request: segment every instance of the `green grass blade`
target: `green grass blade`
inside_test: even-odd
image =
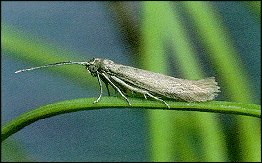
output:
[[[164,17],[165,12],[162,12],[161,8],[159,10],[159,4],[161,6],[159,2],[142,2],[142,10],[144,14],[143,17],[142,30],[141,28],[142,34],[142,55],[140,59],[143,68],[157,72],[161,72],[162,73],[166,72],[167,68],[166,64],[166,58],[165,58],[163,45],[161,43],[162,38],[161,37],[162,34],[160,29],[162,23],[154,20],[160,17]],[[156,110],[147,112],[148,118],[149,123],[148,123],[150,142],[149,150],[150,152],[150,161],[172,161],[173,151],[172,142],[173,140],[170,134],[166,134],[171,132],[171,125],[162,125],[164,121],[164,124],[171,123],[172,115],[169,114],[160,110]]]
[[[47,118],[62,114],[80,111],[87,110],[101,109],[112,108],[126,108],[139,109],[137,108],[146,109],[157,109],[155,110],[163,109],[168,113],[175,111],[173,110],[190,111],[210,112],[217,113],[223,113],[239,115],[243,115],[255,117],[261,117],[261,106],[254,104],[246,104],[230,102],[220,101],[216,101],[200,103],[176,102],[166,101],[170,106],[170,110],[162,103],[158,101],[153,101],[144,99],[134,98],[130,98],[131,106],[128,105],[125,100],[121,99],[118,97],[103,97],[99,103],[93,104],[94,98],[88,98],[69,100],[46,105],[25,113],[21,115],[9,122],[2,126],[1,133],[2,142],[11,135],[17,132],[23,128],[38,120]],[[170,125],[169,123],[164,125]]]
[[[28,33],[25,33],[17,30],[13,27],[2,23],[1,36],[1,43],[3,52],[7,52],[8,56],[20,61],[24,61],[30,63],[30,67],[39,66],[46,64],[54,63],[64,61],[86,61],[79,59],[68,57],[75,53],[74,52],[60,48],[57,46],[52,45],[47,43],[42,40],[37,39]],[[97,80],[91,79],[91,75],[88,74],[84,67],[77,65],[71,65],[66,67],[56,67],[48,68],[43,70],[51,71],[57,75],[64,76],[71,80],[72,80],[86,87],[88,85],[97,85]],[[21,67],[21,69],[27,68],[29,67]],[[26,73],[31,73],[30,71]],[[92,59],[91,57],[88,59]],[[70,69],[70,71],[67,70]]]
[[[252,102],[251,93],[248,77],[247,73],[241,63],[233,44],[229,38],[226,29],[221,25],[223,24],[219,16],[215,12],[211,12],[214,10],[209,2],[185,2],[185,7],[190,14],[192,19],[195,21],[196,27],[198,31],[202,41],[208,50],[209,57],[213,60],[213,62],[221,77],[223,82],[221,85],[222,89],[231,99],[235,101],[248,102]],[[259,123],[258,121],[240,118],[237,118],[238,121],[241,127],[240,127],[238,133],[240,146],[239,151],[239,161],[261,161],[261,134],[259,131]]]
[[[247,85],[248,81],[247,73],[244,70],[242,64],[239,64],[239,59],[236,51],[229,38],[225,28],[221,25],[222,23],[219,16],[214,12],[212,7],[209,2],[185,2],[184,5],[191,17],[194,21],[202,41],[206,47],[209,53],[207,53],[214,64],[216,66],[220,76],[223,78],[223,83],[222,87],[226,87],[223,90],[233,99],[240,101],[251,101],[251,93]]]
[[[173,55],[178,66],[181,70],[183,77],[187,79],[200,79],[205,78],[201,70],[201,67],[197,58],[197,54],[191,45],[190,39],[186,32],[187,27],[182,22],[183,17],[179,17],[178,8],[178,3],[171,3],[166,5],[165,11],[169,13],[166,21],[166,28],[168,28],[170,32],[168,35],[172,44],[174,51]],[[188,131],[194,131],[199,137],[200,142],[201,140],[202,150],[201,159],[203,161],[224,161],[228,160],[226,155],[227,151],[224,136],[218,118],[211,114],[192,114],[182,114],[190,119],[191,125],[188,125]],[[187,160],[189,156],[185,156],[185,159],[180,160]],[[212,142],[216,139],[216,143]],[[187,148],[184,152],[188,151]],[[171,6],[174,5],[174,8]],[[201,9],[198,10],[201,11]]]
[[[223,139],[223,133],[220,132],[218,121],[212,115],[202,114],[167,114],[160,111],[150,111],[150,127],[152,132],[151,137],[152,148],[151,151],[152,161],[172,161],[180,159],[181,160],[195,161],[199,160],[218,161],[222,161],[226,160],[225,155],[225,142]],[[186,36],[185,29],[187,28],[182,26],[181,22],[172,7],[173,3],[169,2],[144,2],[144,19],[142,30],[143,42],[142,40],[143,54],[142,60],[145,68],[158,72],[165,73],[167,68],[166,61],[166,55],[164,49],[164,44],[168,42],[174,48],[175,60],[178,64],[184,77],[190,79],[201,79],[203,76],[200,70],[195,54],[190,46],[190,39]],[[205,135],[204,137],[200,138],[203,143],[204,149],[204,154],[195,154],[198,153],[189,140],[189,136],[188,131],[193,131],[189,128],[198,128],[194,125],[201,123],[202,121],[202,128],[197,131],[200,136]],[[182,121],[177,121],[177,119],[186,119],[180,116],[186,117],[190,119],[187,123],[192,124],[180,129],[171,126],[165,127],[161,124],[171,123],[177,126],[184,124]],[[214,139],[219,141],[212,143]],[[179,136],[183,139],[178,140]],[[184,132],[181,130],[188,130]]]

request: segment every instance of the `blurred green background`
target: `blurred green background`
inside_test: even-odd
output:
[[[215,76],[221,88],[221,92],[216,100],[260,104],[261,98],[261,19],[261,2],[249,2],[1,2],[2,15],[1,28],[1,89],[1,126],[21,114],[34,108],[51,103],[64,100],[87,97],[97,97],[99,93],[99,87],[96,79],[91,77],[82,67],[76,66],[57,67],[19,74],[13,73],[19,69],[68,60],[79,61],[86,61],[96,57],[107,58],[119,63],[162,73],[181,78],[194,79],[199,79],[211,76]],[[261,120],[253,117],[207,113],[171,111],[133,110],[127,108],[122,110],[115,109],[85,111],[61,115],[36,122],[13,135],[3,142],[1,147],[2,161],[180,161],[261,161]]]

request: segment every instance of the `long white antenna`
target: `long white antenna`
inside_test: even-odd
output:
[[[87,62],[76,62],[68,61],[66,62],[60,62],[46,65],[42,66],[29,68],[16,71],[15,73],[18,73],[26,71],[30,71],[36,69],[44,68],[46,67],[59,66],[64,65],[77,64],[85,66],[90,64]]]

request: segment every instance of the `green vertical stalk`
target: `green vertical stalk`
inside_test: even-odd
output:
[[[168,14],[167,14],[165,27],[166,31],[171,32],[167,34],[169,35],[171,41],[171,45],[173,45],[174,52],[173,54],[175,59],[180,66],[183,77],[189,79],[199,79],[204,78],[204,76],[199,65],[198,58],[196,57],[196,53],[190,44],[190,39],[187,35],[186,30],[186,26],[183,25],[181,19],[176,11],[176,7],[173,11],[172,4],[174,3],[166,3],[165,10]],[[196,114],[183,114],[183,119],[190,117],[191,123],[189,130],[194,129],[192,128],[197,128],[196,132],[200,137],[203,152],[202,161],[227,161],[226,154],[226,148],[224,136],[221,130],[222,130],[218,120],[215,115],[209,114],[204,114],[198,113]]]
[[[216,67],[223,82],[221,86],[223,87],[222,90],[226,92],[232,100],[236,101],[247,102],[252,102],[251,95],[251,91],[248,85],[248,77],[241,62],[237,55],[237,53],[229,38],[225,28],[223,26],[219,16],[214,12],[214,10],[210,4],[210,2],[185,2],[184,5],[190,16],[194,20],[195,24],[200,36],[201,36],[201,40],[208,50],[210,58]],[[241,161],[261,161],[261,143],[259,130],[257,120],[252,120],[245,117],[237,118],[239,125],[238,134],[239,138],[240,150]]]
[[[158,2],[143,2],[143,11],[144,13],[142,29],[142,41],[143,53],[142,51],[143,56],[141,59],[144,68],[157,72],[165,73],[167,69],[166,63],[166,59],[164,53],[164,49],[160,42],[161,38],[161,34],[158,22],[153,20],[162,12],[157,8]],[[151,146],[150,147],[151,156],[151,161],[173,161],[172,157],[171,157],[173,153],[172,148],[172,138],[170,134],[170,127],[171,117],[169,112],[158,110],[153,111],[148,111],[149,118],[150,142]]]
[[[185,113],[187,114],[179,113],[171,114],[171,113],[156,111],[150,113],[150,122],[152,150],[151,151],[152,161],[172,161],[177,160],[198,161],[202,160],[211,161],[225,161],[226,159],[224,154],[226,149],[224,144],[223,135],[220,131],[218,122],[211,114],[193,114]],[[164,41],[171,41],[176,54],[176,59],[181,67],[182,73],[186,78],[193,78],[198,79],[203,77],[198,64],[194,53],[191,47],[188,39],[179,20],[179,19],[171,8],[172,3],[168,2],[146,2],[143,4],[144,18],[144,23],[142,28],[143,44],[143,62],[146,68],[158,72],[166,73],[165,57],[164,50]],[[200,134],[204,152],[204,156],[199,156],[196,150],[189,141],[189,137],[192,132],[191,128],[197,128],[197,134]],[[217,143],[211,143],[215,139]]]

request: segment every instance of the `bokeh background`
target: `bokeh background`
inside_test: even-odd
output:
[[[261,98],[261,2],[7,2],[1,1],[1,126],[21,114],[43,105],[65,100],[88,97],[97,97],[99,93],[99,86],[96,79],[91,77],[83,67],[75,65],[38,70],[19,74],[13,73],[19,69],[68,60],[79,61],[86,61],[96,57],[107,58],[119,63],[166,74],[177,77],[191,79],[199,79],[210,76],[215,76],[221,88],[221,92],[216,100],[260,104]],[[253,117],[207,113],[127,109],[109,109],[84,111],[61,115],[38,121],[26,127],[3,142],[1,147],[2,161],[176,161],[261,161],[261,120]]]

